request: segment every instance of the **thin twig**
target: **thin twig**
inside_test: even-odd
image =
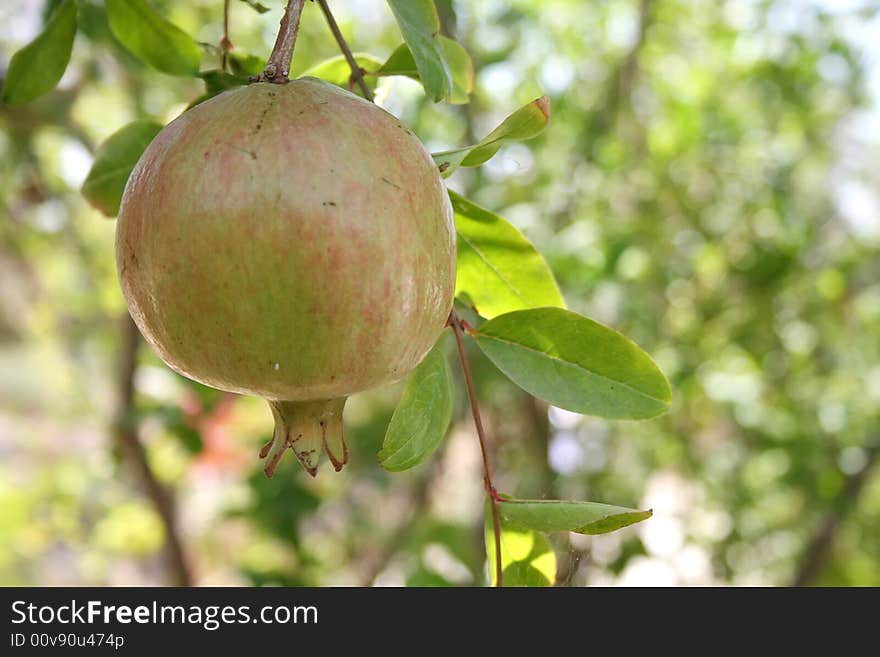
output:
[[[374,102],[374,98],[372,93],[363,76],[364,71],[359,66],[352,52],[344,38],[326,0],[317,0],[325,16],[329,26],[340,48],[352,71],[352,78],[358,85],[367,100]]]
[[[487,442],[469,365],[463,343],[462,333],[465,326],[453,308],[448,321],[454,333],[460,361],[480,446],[484,475],[484,486],[491,505],[494,532],[496,577],[496,587],[502,587],[502,574],[500,520],[498,505],[499,499],[497,492],[493,484],[487,448]]]
[[[120,356],[118,406],[115,427],[116,438],[120,447],[135,468],[145,490],[160,518],[165,530],[165,552],[173,578],[173,584],[180,586],[192,586],[194,580],[176,524],[176,511],[173,497],[157,479],[149,463],[146,452],[141,442],[137,424],[133,418],[135,407],[134,377],[137,363],[137,356],[141,341],[141,336],[135,324],[126,312],[122,328],[122,347]]]
[[[272,51],[263,72],[259,77],[258,81],[279,84],[286,84],[289,80],[290,67],[294,48],[298,33],[301,14],[306,0],[288,0],[285,10],[281,20],[278,34]]]
[[[219,44],[222,51],[221,62],[221,66],[222,70],[228,72],[228,54],[234,47],[229,37],[229,10],[230,0],[224,0],[223,27],[223,34]]]

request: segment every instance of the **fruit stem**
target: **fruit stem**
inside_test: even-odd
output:
[[[268,82],[278,84],[286,84],[289,80],[290,67],[294,48],[298,33],[301,14],[306,0],[288,0],[284,13],[281,20],[278,34],[272,52],[262,73],[258,78],[257,82]]]
[[[351,69],[352,73],[351,77],[358,85],[367,100],[374,102],[374,98],[372,93],[363,76],[364,72],[358,64],[352,52],[343,36],[326,0],[317,0],[324,14],[331,31]]]
[[[484,485],[491,507],[494,534],[496,586],[502,587],[502,574],[500,520],[498,505],[500,498],[493,484],[487,448],[487,442],[469,365],[463,343],[462,334],[465,329],[466,323],[460,319],[454,308],[450,313],[448,324],[454,332],[460,361],[480,446],[484,475]]]

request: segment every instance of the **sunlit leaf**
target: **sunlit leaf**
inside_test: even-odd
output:
[[[433,0],[388,0],[404,39],[411,51],[423,86],[428,96],[436,102],[448,98],[452,90],[452,76],[445,58],[440,39],[440,22]]]
[[[201,57],[201,51],[196,41],[182,30],[166,20],[142,0],[106,0],[106,10],[111,31],[120,43],[141,60],[158,70],[169,74],[185,76],[198,74]]]
[[[652,514],[652,510],[638,510],[592,502],[552,500],[527,500],[507,499],[499,503],[499,510],[503,518],[517,523],[532,530],[544,532],[567,531],[590,535],[608,533],[650,518]]]
[[[522,525],[501,517],[501,544],[502,584],[506,587],[543,587],[552,586],[556,581],[557,565],[556,556],[549,541],[545,536]],[[490,581],[493,587],[496,583],[496,557],[494,537],[494,529],[490,510],[487,505],[485,529],[485,542],[489,565]]]
[[[461,166],[477,166],[491,159],[505,143],[530,139],[540,134],[546,127],[550,117],[550,99],[546,96],[542,96],[519,109],[509,116],[488,135],[475,144],[470,146],[431,154],[445,178]]]
[[[414,467],[425,461],[440,445],[445,435],[451,419],[453,406],[453,390],[451,372],[443,350],[442,338],[414,371],[409,375],[405,388],[388,427],[379,457],[380,464],[389,471],[400,471]]]
[[[474,306],[477,312],[488,319],[513,310],[544,306],[566,306],[552,273],[543,257],[517,229],[499,216],[450,191],[458,237],[456,295]]]
[[[108,216],[115,216],[118,212],[124,188],[132,170],[145,149],[162,128],[161,124],[150,121],[135,121],[123,127],[108,138],[98,149],[95,160],[81,190],[83,194],[90,204]]]
[[[350,65],[343,55],[337,55],[313,66],[303,73],[302,77],[309,76],[319,78],[346,89],[355,89],[350,83],[352,73]],[[381,59],[368,53],[354,53],[355,60],[360,68],[366,71],[374,71],[382,64]],[[377,80],[374,76],[368,75],[363,77],[371,89],[375,89]]]
[[[453,39],[440,35],[439,39],[452,80],[452,89],[448,99],[451,104],[463,104],[469,102],[469,96],[473,89],[474,73],[471,59],[464,47]],[[416,64],[409,46],[405,43],[400,45],[376,71],[376,75],[383,76],[401,75],[420,80]]]
[[[61,79],[69,61],[77,26],[77,6],[75,0],[65,0],[54,11],[42,32],[32,41],[14,54],[9,63],[3,86],[2,98],[5,103],[16,104],[29,102],[53,89]]]
[[[590,319],[560,308],[539,308],[511,312],[494,318],[471,332],[477,344],[496,366],[518,385],[531,394],[566,410],[613,419],[644,419],[657,416],[667,409],[671,399],[669,384],[652,359],[633,342],[621,334]]]

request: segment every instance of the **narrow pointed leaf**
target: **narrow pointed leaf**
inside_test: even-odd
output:
[[[231,52],[229,55],[229,61],[231,72],[236,75],[243,76],[257,76],[265,69],[266,61],[261,57],[251,54],[236,52]]]
[[[187,106],[187,110],[227,90],[249,84],[249,77],[245,75],[228,73],[219,69],[211,69],[213,70],[202,71],[198,75],[205,83],[206,89],[205,93],[195,99]]]
[[[241,75],[231,74],[218,69],[211,69],[213,70],[203,71],[198,76],[204,80],[206,87],[206,92],[210,97],[232,88],[249,84],[248,77]]]
[[[6,104],[19,104],[28,102],[41,96],[53,89],[61,79],[69,61],[77,26],[77,6],[75,0],[65,0],[55,9],[42,32],[32,41],[14,54],[10,61],[3,86],[2,99]]]
[[[613,419],[644,419],[657,416],[667,409],[671,399],[669,384],[652,359],[633,342],[618,332],[570,311],[558,308],[539,308],[511,312],[494,318],[471,332],[477,343],[493,363],[515,383],[531,394],[566,410]]]
[[[452,81],[452,88],[448,99],[451,104],[464,104],[469,102],[469,96],[473,89],[474,75],[473,65],[470,57],[462,45],[450,38],[440,35],[439,39]],[[410,48],[405,42],[399,46],[375,72],[379,76],[392,76],[396,75],[405,76],[419,80],[419,73]]]
[[[506,587],[549,587],[555,583],[557,568],[556,556],[549,541],[545,536],[520,524],[501,517],[501,538],[502,584]],[[494,529],[491,516],[491,511],[487,506],[485,529],[485,541],[489,564],[490,581],[493,587],[496,583],[496,556],[494,538]]]
[[[527,239],[512,225],[499,216],[450,191],[455,217],[458,244],[456,288],[456,295],[468,305],[473,305],[478,313],[487,319],[515,310],[535,307],[552,306],[564,307],[565,303],[552,273],[543,257]]]
[[[492,158],[504,144],[513,141],[522,141],[536,137],[546,128],[550,117],[550,99],[546,96],[542,96],[519,109],[509,116],[488,135],[474,145],[432,154],[443,176],[447,177],[460,166],[470,167],[480,165]]]
[[[379,456],[380,463],[385,469],[395,472],[411,468],[424,462],[440,445],[446,433],[451,419],[453,406],[453,390],[451,373],[443,349],[442,338],[408,378],[403,393],[390,422]]]
[[[397,47],[387,59],[376,71],[376,75],[387,76],[406,76],[417,80],[419,74],[416,64],[409,46],[404,42]]]
[[[132,170],[143,152],[163,126],[158,123],[150,121],[135,121],[123,127],[108,138],[98,149],[95,160],[81,190],[88,202],[106,215],[111,217],[117,215],[125,185]]]
[[[440,40],[440,26],[439,17],[433,0],[387,0],[391,8],[404,39],[411,51],[423,86],[428,96],[436,102],[448,98],[452,90],[452,78]]]
[[[514,522],[533,530],[544,532],[567,531],[591,535],[608,533],[639,522],[651,517],[652,510],[638,510],[592,502],[553,500],[525,500],[509,499],[499,503],[500,514],[507,522]]]
[[[140,59],[159,71],[180,76],[196,75],[199,71],[201,51],[196,41],[189,35],[154,11],[144,0],[106,0],[106,10],[111,31],[117,40],[127,49]]]
[[[322,79],[343,88],[357,90],[350,83],[352,73],[350,66],[343,55],[338,55],[321,62],[310,68],[302,74],[302,78],[308,76]],[[381,59],[368,53],[354,53],[355,61],[365,71],[375,71],[382,63]],[[370,89],[375,89],[377,80],[375,76],[368,75],[363,77]]]
[[[474,70],[472,61],[467,51],[461,44],[454,40],[441,35],[440,40],[452,81],[452,87],[448,99],[451,104],[466,104],[470,102],[470,95],[473,90],[474,80]]]

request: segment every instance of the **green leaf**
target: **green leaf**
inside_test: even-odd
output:
[[[548,539],[544,536],[520,524],[508,520],[501,517],[501,542],[502,584],[506,587],[544,587],[551,586],[555,583],[557,568],[556,556]],[[491,509],[487,505],[485,529],[485,541],[489,564],[490,580],[492,585],[496,585],[496,557]]]
[[[452,88],[448,99],[451,104],[464,104],[469,102],[469,96],[473,89],[474,75],[473,65],[470,57],[464,47],[453,39],[440,35],[440,44],[452,79]],[[411,51],[408,45],[404,43],[399,46],[375,73],[380,76],[406,76],[416,80],[420,79],[417,67]]]
[[[388,0],[404,39],[411,51],[423,86],[428,96],[436,102],[449,97],[453,87],[452,78],[440,40],[440,22],[433,0]]]
[[[531,139],[542,133],[550,119],[550,99],[546,96],[542,96],[519,109],[509,116],[488,135],[474,145],[431,154],[443,174],[446,178],[460,166],[477,166],[489,160],[506,143]]]
[[[86,199],[97,209],[108,216],[115,216],[118,212],[125,185],[132,170],[145,149],[162,128],[161,124],[150,121],[135,121],[123,127],[108,138],[98,149],[95,160],[81,190]]]
[[[565,307],[565,303],[552,273],[543,257],[527,239],[512,225],[499,216],[450,191],[458,239],[457,258],[456,296],[474,306],[478,313],[488,319],[510,311],[534,307],[552,306]]]
[[[231,74],[219,69],[213,69],[200,72],[198,77],[202,78],[206,86],[206,92],[198,97],[187,106],[187,110],[221,93],[226,90],[249,84],[249,78],[243,75]]]
[[[203,71],[198,76],[204,80],[206,87],[206,91],[209,96],[217,95],[223,91],[237,87],[246,85],[250,82],[246,76],[231,74],[218,69]]]
[[[352,75],[350,66],[343,55],[338,55],[314,65],[303,73],[301,77],[316,77],[349,90],[354,89],[349,83]],[[380,58],[367,53],[354,53],[355,60],[360,68],[368,72],[376,70],[382,63]],[[368,75],[365,80],[371,90],[375,89],[377,80],[374,76]]]
[[[265,67],[266,63],[265,59],[255,55],[233,52],[229,53],[229,63],[232,73],[239,76],[257,76],[261,74]]]
[[[262,15],[270,10],[270,8],[260,3],[255,0],[240,0]]]
[[[543,532],[568,531],[591,535],[608,533],[639,522],[651,517],[652,510],[638,510],[592,502],[549,500],[529,500],[507,499],[498,503],[501,516],[508,522],[512,521],[530,529]]]
[[[453,390],[451,372],[443,350],[442,338],[421,363],[409,376],[402,395],[389,424],[379,456],[380,464],[387,470],[394,472],[406,470],[422,463],[434,452],[443,440],[451,419],[453,406]]]
[[[440,37],[441,45],[452,80],[452,87],[448,99],[451,104],[467,104],[474,85],[474,70],[472,61],[469,54],[461,44],[454,40],[441,35]]]
[[[106,10],[111,31],[117,40],[127,49],[140,59],[160,71],[174,75],[186,76],[198,74],[201,57],[201,51],[196,41],[186,33],[160,16],[142,0],[106,0]]]
[[[77,26],[77,6],[75,0],[65,0],[55,9],[43,30],[35,39],[14,54],[11,58],[4,82],[2,96],[4,102],[11,105],[26,103],[39,97],[53,89],[61,79],[69,61]]]
[[[419,78],[418,70],[410,49],[406,43],[402,43],[396,48],[388,58],[376,71],[376,75],[387,76],[406,76],[418,80]]]
[[[615,419],[644,419],[657,416],[667,409],[671,399],[669,384],[652,359],[633,342],[616,331],[570,311],[558,308],[540,308],[510,312],[492,319],[470,332],[483,352],[515,383],[531,394],[569,411]]]

